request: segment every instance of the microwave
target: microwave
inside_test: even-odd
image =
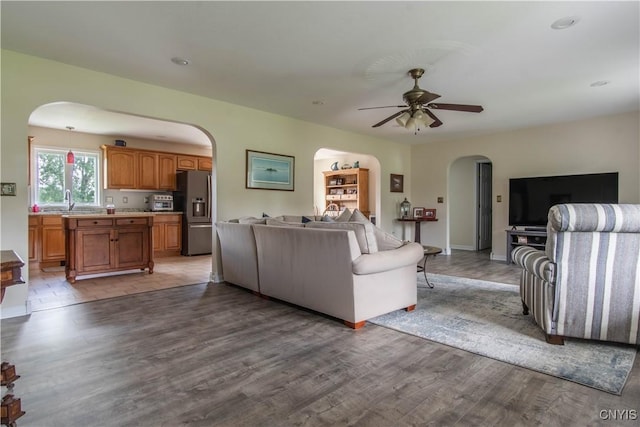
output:
[[[160,194],[155,194],[151,196],[150,203],[150,211],[174,211],[173,197],[172,195]]]

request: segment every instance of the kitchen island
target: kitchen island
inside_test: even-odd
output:
[[[153,213],[124,212],[113,214],[71,214],[62,216],[63,220],[65,236],[65,272],[67,280],[71,283],[75,283],[77,276],[98,274],[137,269],[143,270],[148,269],[149,274],[153,274]]]

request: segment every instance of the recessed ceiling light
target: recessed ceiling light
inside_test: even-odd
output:
[[[173,63],[178,65],[185,66],[189,64],[189,60],[182,58],[178,57],[174,57],[170,59]]]
[[[607,85],[611,82],[610,81],[604,80],[599,80],[601,81],[597,81],[590,84],[591,87],[599,87]]]
[[[569,16],[571,17],[566,17],[559,19],[552,23],[551,28],[554,29],[560,30],[562,29],[566,29],[575,25],[575,24],[579,22],[580,18],[577,16]]]
[[[320,100],[315,100],[311,102],[313,103],[311,104],[316,105],[324,105],[324,101]]]

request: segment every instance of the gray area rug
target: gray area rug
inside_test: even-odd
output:
[[[523,316],[518,286],[435,274],[428,274],[429,280],[435,286],[434,290],[427,288],[423,275],[418,273],[418,302],[415,312],[400,310],[370,319],[372,323],[501,361],[561,378],[614,394],[621,394],[635,359],[638,347],[593,341],[565,339],[565,346],[546,344],[543,331],[535,324],[531,315]]]

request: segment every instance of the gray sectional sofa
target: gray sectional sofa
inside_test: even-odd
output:
[[[359,221],[328,222],[316,221],[309,222],[286,221],[280,218],[269,220],[256,219],[234,222],[217,222],[216,227],[219,238],[223,273],[225,281],[241,286],[261,295],[274,298],[314,310],[342,320],[349,326],[355,329],[362,327],[367,319],[398,309],[413,310],[417,300],[417,284],[416,265],[423,255],[423,247],[417,243],[403,242],[389,235],[355,213]]]

